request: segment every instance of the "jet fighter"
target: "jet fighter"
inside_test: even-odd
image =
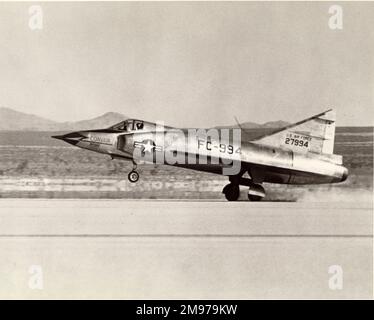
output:
[[[229,182],[222,191],[228,201],[237,201],[240,194],[240,186],[248,186],[248,200],[253,201],[259,201],[265,197],[265,190],[262,183],[287,184],[316,184],[337,183],[347,180],[348,170],[343,165],[343,157],[333,153],[335,132],[335,113],[332,109],[250,140],[242,139],[242,134],[245,129],[230,128],[226,133],[218,129],[218,133],[211,129],[180,129],[142,120],[128,119],[120,122],[108,128],[79,131],[53,137],[84,149],[108,155],[113,159],[121,159],[133,162],[133,169],[128,175],[128,180],[132,183],[139,181],[139,175],[136,169],[138,164],[144,162],[157,163],[228,176]]]

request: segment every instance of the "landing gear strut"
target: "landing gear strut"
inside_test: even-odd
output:
[[[139,173],[136,171],[137,165],[134,161],[133,163],[133,167],[132,171],[128,174],[128,180],[132,183],[136,183],[139,179]]]

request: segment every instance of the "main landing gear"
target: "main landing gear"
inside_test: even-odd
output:
[[[255,184],[253,183],[250,187],[249,185],[248,194],[248,199],[251,201],[261,201],[265,196],[265,190],[261,184]]]
[[[128,174],[128,180],[132,183],[136,183],[139,179],[139,174],[136,170],[137,166],[135,162],[133,162],[133,167],[132,171]]]
[[[229,179],[232,181],[224,187],[222,191],[228,201],[237,201],[240,195],[240,189],[239,185],[244,185],[249,187],[248,192],[248,199],[251,201],[258,201],[262,200],[265,196],[265,190],[261,184],[259,184],[253,183],[251,179],[241,178],[236,181]]]
[[[240,193],[240,189],[238,184],[233,183],[229,183],[224,187],[222,192],[225,196],[228,201],[234,201],[238,200]]]

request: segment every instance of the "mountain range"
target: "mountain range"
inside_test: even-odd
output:
[[[102,115],[92,119],[70,122],[58,122],[31,114],[20,112],[10,108],[0,107],[0,131],[73,131],[105,128],[128,118],[128,117],[122,114],[114,112],[108,112]],[[259,124],[251,122],[245,122],[240,124],[241,127],[247,129],[272,128],[279,128],[287,125],[290,123],[283,121],[271,121],[263,124]],[[238,127],[238,124],[226,127]]]
[[[21,112],[8,108],[0,107],[0,131],[73,131],[103,128],[108,127],[123,120],[127,119],[127,117],[119,113],[112,112],[108,112],[98,117],[91,119],[73,122],[59,122],[48,119],[31,114]]]

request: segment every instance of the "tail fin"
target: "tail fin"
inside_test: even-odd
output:
[[[322,154],[333,154],[335,131],[335,112],[331,109],[314,116],[278,130],[268,135],[262,137],[252,142],[278,147],[288,148],[298,152],[310,152]]]

